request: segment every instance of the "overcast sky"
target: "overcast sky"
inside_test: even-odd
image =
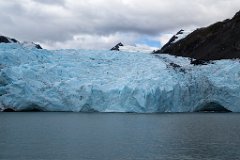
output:
[[[130,44],[147,45],[159,47],[167,41],[171,35],[181,29],[192,29],[205,26],[215,22],[230,18],[240,9],[240,0],[0,0],[0,17],[1,21],[0,30],[0,34],[12,37],[22,41],[32,41],[40,43],[44,47],[49,49],[72,48],[95,49],[108,49],[120,41],[125,44]]]

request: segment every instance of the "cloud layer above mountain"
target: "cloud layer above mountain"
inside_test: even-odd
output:
[[[137,43],[157,46],[157,43],[163,43],[174,33],[181,29],[191,29],[208,25],[217,21],[223,20],[227,18],[231,18],[240,8],[240,0],[196,0],[192,1],[186,0],[147,0],[81,0],[76,1],[70,0],[57,0],[53,1],[49,0],[12,0],[10,1],[0,1],[0,17],[1,21],[0,30],[0,34],[13,37],[18,39],[38,42],[42,45],[50,49],[59,48],[75,48],[98,49],[110,48],[115,44],[120,41],[124,43],[132,44]]]

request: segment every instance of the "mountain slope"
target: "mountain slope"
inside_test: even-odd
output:
[[[232,19],[228,19],[224,21],[216,23],[207,27],[198,29],[194,31],[190,34],[184,38],[174,43],[167,44],[159,50],[154,53],[168,53],[173,55],[190,57],[193,58],[207,60],[214,60],[225,59],[240,58],[240,12],[238,12]]]

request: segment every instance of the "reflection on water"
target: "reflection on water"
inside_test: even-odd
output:
[[[171,160],[184,159],[215,160],[240,159],[240,115],[232,113],[219,113],[213,114],[209,113],[175,114],[107,114],[93,113],[89,114],[85,113],[33,113],[0,113],[0,159],[16,159],[20,160],[31,159],[61,159],[106,160],[131,160],[133,159],[144,160],[148,159],[153,160]]]

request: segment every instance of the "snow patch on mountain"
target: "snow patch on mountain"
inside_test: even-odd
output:
[[[174,35],[175,37],[174,41],[171,43],[175,43],[180,40],[186,38],[189,34],[193,32],[193,30],[181,30],[176,34]]]
[[[29,48],[33,48],[42,49],[42,47],[38,44],[36,44],[32,42],[23,42],[20,44],[24,47]]]
[[[148,53],[152,53],[154,49],[155,50],[158,48],[154,47],[150,47],[145,45],[140,45],[138,44],[134,46],[128,45],[120,46],[119,49],[119,51],[126,52],[137,52]]]
[[[157,50],[157,48],[156,47],[152,47],[145,45],[137,44],[133,46],[131,45],[123,45],[121,42],[119,43],[110,50],[115,51],[130,52],[138,52],[147,53],[151,53],[155,50]]]
[[[179,31],[169,39],[169,40],[160,50],[158,49],[159,50],[154,50],[153,53],[166,53],[162,51],[166,50],[165,49],[171,46],[177,42],[185,38],[194,31],[192,30],[184,30],[182,29]]]

